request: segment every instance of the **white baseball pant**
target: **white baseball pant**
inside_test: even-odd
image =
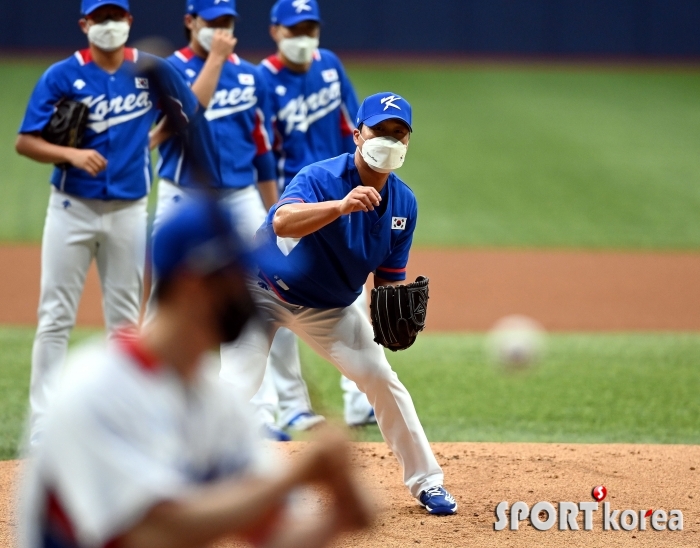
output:
[[[122,324],[138,325],[143,292],[143,278],[147,221],[146,198],[135,201],[83,199],[63,192],[52,186],[43,234],[40,301],[38,309],[38,326],[33,346],[30,391],[30,442],[33,446],[38,442],[44,423],[47,405],[53,390],[54,381],[60,371],[66,355],[70,333],[75,323],[79,302],[90,263],[95,258],[101,283],[105,323],[109,333]]]
[[[302,376],[297,337],[287,329],[280,329],[271,347],[264,381],[252,401],[258,419],[264,424],[286,424],[299,413],[310,412],[312,408],[306,384]],[[219,196],[223,205],[231,211],[243,237],[252,238],[264,221],[266,214],[260,195],[255,184],[241,189],[221,190]],[[180,187],[166,180],[160,180],[158,190],[158,200],[154,226],[154,233],[172,209],[194,191]],[[147,319],[154,311],[153,291],[148,304]]]
[[[317,309],[284,303],[269,290],[262,289],[254,279],[249,287],[259,308],[260,320],[251,323],[236,342],[222,347],[222,365],[220,376],[246,399],[252,398],[263,381],[267,358],[274,335],[279,328],[285,327],[294,332],[321,356],[333,363],[340,372],[353,381],[367,396],[374,409],[379,427],[387,443],[396,456],[403,469],[405,483],[414,497],[418,497],[420,492],[443,483],[443,473],[434,456],[409,394],[386,359],[383,348],[374,342],[371,325],[357,306],[329,309]]]

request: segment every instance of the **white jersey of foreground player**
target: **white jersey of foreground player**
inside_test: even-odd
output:
[[[140,520],[158,502],[179,497],[199,484],[223,478],[251,474],[270,468],[271,456],[266,455],[254,423],[247,411],[215,377],[211,377],[203,366],[191,384],[185,386],[173,370],[148,360],[131,338],[122,337],[108,344],[92,343],[69,360],[69,366],[51,410],[44,438],[30,459],[22,495],[19,547],[26,548],[45,546],[48,538],[72,541],[68,546],[104,546]]]

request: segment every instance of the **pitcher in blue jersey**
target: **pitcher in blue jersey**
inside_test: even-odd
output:
[[[354,120],[358,107],[356,94],[340,60],[328,49],[319,49],[321,17],[317,0],[278,0],[272,8],[270,33],[278,48],[277,52],[261,62],[261,73],[271,92],[270,132],[274,135],[274,151],[277,163],[280,188],[284,189],[298,172],[307,165],[356,150],[353,138]],[[355,384],[342,377],[341,386],[343,390],[345,422],[353,426],[376,423],[373,411],[366,397]],[[270,405],[262,393],[253,399],[254,406],[263,408]],[[357,303],[361,309],[366,310],[366,296],[363,292]],[[278,386],[283,382],[277,377]]]
[[[69,335],[75,321],[79,301],[89,265],[95,258],[101,280],[106,327],[111,331],[120,324],[138,325],[142,297],[146,233],[146,197],[152,185],[148,133],[158,114],[157,105],[161,98],[151,88],[148,77],[139,74],[136,62],[148,55],[125,46],[132,22],[127,0],[83,0],[80,23],[90,46],[51,66],[43,75],[34,89],[20,128],[16,146],[17,152],[39,162],[58,164],[51,177],[52,186],[42,244],[42,268],[38,326],[32,353],[31,402],[31,443],[38,439],[52,385],[51,378],[56,375],[65,357]],[[41,133],[53,114],[56,104],[63,99],[84,102],[89,108],[89,118],[81,149],[58,146],[43,140]],[[156,64],[188,117],[192,118],[200,107],[182,78],[163,62],[149,56],[148,62]]]
[[[233,52],[237,40],[234,36],[234,26],[237,15],[235,0],[187,0],[185,26],[190,43],[172,55],[167,59],[187,81],[200,102],[209,105],[204,115],[216,141],[207,152],[214,157],[219,169],[211,184],[218,189],[219,198],[234,215],[242,234],[251,240],[265,219],[266,211],[276,203],[278,194],[274,160],[266,122],[269,110],[267,89],[256,66],[242,59]],[[265,404],[257,406],[257,414],[266,436],[282,441],[288,440],[290,436],[279,427],[291,424],[298,429],[308,429],[323,421],[323,417],[313,412],[306,385],[302,377],[297,338],[289,331],[281,330],[276,337],[269,358],[270,371],[260,392]],[[164,138],[165,128],[160,124],[152,136],[151,145],[160,144],[158,203],[154,225],[155,232],[172,209],[196,191],[197,183],[190,156],[178,137]],[[149,300],[149,319],[153,310],[154,297]],[[276,378],[281,379],[279,391],[274,383]]]
[[[443,487],[443,473],[433,454],[408,392],[389,365],[382,347],[375,343],[372,327],[355,303],[369,274],[374,273],[374,286],[397,284],[405,279],[407,262],[417,219],[417,204],[413,192],[392,172],[403,165],[412,128],[412,111],[408,102],[396,93],[379,93],[366,98],[358,111],[353,138],[357,152],[312,164],[302,170],[291,182],[276,205],[270,211],[256,238],[263,256],[257,278],[251,281],[251,291],[259,307],[260,321],[250,326],[241,338],[222,353],[221,377],[247,398],[252,397],[262,382],[267,356],[274,333],[281,327],[289,328],[358,385],[374,408],[380,431],[403,467],[404,481],[410,491],[431,514],[454,514],[457,509],[457,502]]]

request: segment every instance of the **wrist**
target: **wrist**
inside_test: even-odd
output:
[[[76,149],[70,147],[66,147],[62,146],[60,151],[61,161],[60,163],[68,163],[73,164]]]

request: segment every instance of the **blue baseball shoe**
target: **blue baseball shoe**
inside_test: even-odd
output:
[[[428,512],[433,515],[452,515],[457,513],[457,504],[453,496],[441,486],[437,486],[428,489],[420,493],[419,500],[420,504],[425,507]]]
[[[276,426],[272,424],[264,424],[261,429],[261,434],[263,438],[279,442],[288,442],[292,440],[291,436],[281,429]]]
[[[287,424],[285,428],[297,431],[302,431],[309,430],[322,423],[325,422],[325,417],[311,412],[303,412],[294,416]]]

